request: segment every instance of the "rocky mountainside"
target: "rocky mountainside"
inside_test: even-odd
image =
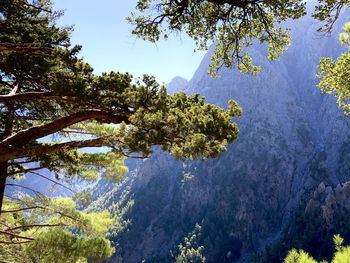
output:
[[[344,22],[350,20],[350,15],[344,14],[337,23],[333,37],[325,37],[316,33],[317,23],[308,17],[288,25],[292,28],[293,42],[289,50],[276,62],[265,61],[265,47],[251,50],[255,61],[263,66],[263,72],[255,77],[247,76],[231,69],[221,69],[219,78],[210,78],[207,73],[211,52],[206,55],[191,80],[187,84],[180,79],[180,89],[189,93],[199,93],[212,103],[225,107],[229,99],[234,98],[245,110],[238,122],[240,131],[239,139],[219,158],[203,162],[189,161],[182,163],[155,149],[155,154],[149,159],[138,163],[125,181],[117,186],[106,189],[91,207],[96,208],[106,207],[123,217],[110,236],[119,249],[111,262],[140,262],[144,259],[148,262],[174,262],[179,249],[178,245],[194,230],[196,223],[202,227],[197,243],[204,248],[203,254],[208,262],[247,262],[252,259],[258,262],[280,262],[285,252],[292,247],[303,247],[321,257],[328,256],[328,249],[317,252],[322,241],[327,248],[331,247],[331,236],[336,231],[349,238],[347,222],[349,206],[348,201],[350,173],[350,117],[345,117],[338,108],[332,96],[324,95],[316,88],[317,82],[315,75],[319,58],[323,56],[336,56],[342,51],[335,38]],[[320,219],[313,225],[310,219],[316,217]],[[346,223],[333,225],[333,221]],[[170,87],[174,90],[173,82]]]

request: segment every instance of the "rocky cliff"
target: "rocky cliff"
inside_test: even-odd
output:
[[[187,84],[179,78],[181,89],[189,93],[199,93],[213,103],[225,107],[229,99],[234,98],[244,109],[243,115],[238,122],[240,131],[239,139],[219,158],[202,162],[196,161],[181,163],[156,149],[154,155],[149,159],[139,163],[124,183],[102,194],[93,207],[109,207],[123,218],[111,236],[118,249],[111,262],[140,262],[144,259],[148,262],[173,262],[176,256],[177,247],[194,228],[197,223],[202,226],[198,243],[204,247],[204,255],[208,262],[246,262],[252,258],[256,261],[279,262],[285,251],[293,246],[315,247],[321,240],[303,239],[292,231],[307,233],[312,232],[299,226],[312,227],[302,223],[310,219],[310,215],[320,217],[325,235],[331,236],[334,231],[344,232],[344,226],[331,227],[335,215],[346,218],[348,214],[334,212],[339,208],[348,211],[348,191],[350,148],[350,118],[343,116],[332,96],[321,94],[316,87],[317,81],[315,77],[318,61],[321,56],[336,56],[342,51],[335,38],[345,20],[350,20],[350,15],[343,14],[332,37],[325,37],[316,33],[317,23],[308,17],[296,22],[290,22],[293,34],[292,47],[276,62],[265,61],[265,47],[252,50],[254,60],[263,66],[263,72],[255,77],[247,76],[231,69],[221,69],[219,78],[212,79],[206,74],[211,52],[207,54],[192,78]],[[173,82],[170,86],[174,91]]]

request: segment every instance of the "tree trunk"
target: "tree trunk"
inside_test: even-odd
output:
[[[3,201],[4,197],[6,181],[7,177],[7,173],[8,163],[7,161],[0,163],[0,216],[1,214]]]
[[[11,134],[13,129],[14,119],[15,110],[13,105],[14,104],[10,103],[9,104],[5,104],[8,110],[4,117],[5,117],[4,133],[0,137],[0,141],[1,141]],[[8,176],[8,161],[10,160],[3,160],[5,161],[0,161],[0,216],[3,208],[3,204],[4,196],[5,192],[6,180]]]

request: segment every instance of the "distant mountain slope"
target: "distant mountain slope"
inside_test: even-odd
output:
[[[188,81],[184,78],[177,76],[176,76],[165,86],[167,86],[167,90],[169,94],[172,94],[176,92],[185,91],[188,85]]]
[[[206,262],[246,262],[255,255],[265,255],[256,257],[256,261],[278,262],[286,249],[296,245],[318,246],[321,240],[303,239],[299,236],[314,231],[300,228],[309,213],[318,219],[317,224],[323,227],[326,243],[335,226],[327,225],[322,211],[334,212],[336,208],[325,210],[329,201],[322,190],[328,186],[328,195],[338,187],[339,196],[345,195],[347,187],[340,185],[350,179],[350,118],[345,117],[338,108],[333,97],[322,95],[316,87],[316,67],[321,56],[337,56],[342,51],[335,38],[345,20],[350,20],[350,15],[344,14],[337,23],[333,37],[322,37],[316,33],[317,23],[307,17],[292,23],[293,45],[277,62],[266,61],[264,47],[252,51],[255,61],[263,66],[263,72],[255,77],[248,76],[231,69],[221,69],[220,78],[212,79],[206,74],[211,54],[207,54],[187,86],[186,93],[199,93],[213,103],[225,107],[229,99],[234,98],[245,110],[239,121],[240,136],[237,142],[222,157],[204,162],[177,162],[167,155],[158,151],[148,160],[138,164],[127,190],[119,188],[103,194],[111,200],[108,204],[102,200],[97,200],[94,206],[111,207],[116,202],[119,210],[129,200],[127,208],[122,214],[125,224],[114,232],[111,238],[118,247],[118,252],[110,262],[141,262],[142,258],[149,262],[173,262],[177,252],[176,247],[194,228],[196,222],[202,226],[202,232],[198,239],[199,244],[203,245]],[[340,223],[347,216],[346,212],[338,214]],[[273,245],[270,255],[264,254],[264,249]],[[349,231],[337,226],[339,233]],[[337,206],[337,194],[332,194]],[[300,232],[290,234],[287,230]],[[341,207],[348,207],[342,203]]]

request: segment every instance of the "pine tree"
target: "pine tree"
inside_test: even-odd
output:
[[[6,179],[16,174],[48,169],[57,175],[93,177],[98,173],[107,176],[112,176],[125,172],[121,167],[123,158],[130,157],[146,158],[151,152],[151,146],[159,145],[179,158],[198,158],[215,157],[226,149],[226,144],[232,142],[237,136],[237,125],[231,122],[231,117],[240,115],[240,109],[236,103],[231,101],[228,111],[207,103],[197,95],[190,96],[180,93],[171,96],[166,93],[166,89],[158,84],[153,77],[145,76],[141,79],[135,81],[130,74],[114,72],[95,75],[92,68],[82,59],[78,57],[80,46],[70,46],[69,28],[56,27],[55,20],[61,13],[52,11],[51,2],[44,0],[31,2],[20,0],[5,0],[0,3],[0,164],[0,200],[2,200]],[[86,147],[107,147],[103,153],[85,153],[77,150]],[[54,135],[58,138],[56,142],[51,142],[48,138]]]
[[[0,5],[0,222],[0,261],[51,262],[59,257],[68,262],[98,261],[110,256],[113,250],[105,235],[110,225],[115,223],[106,212],[87,214],[79,211],[72,199],[50,198],[35,190],[8,180],[25,176],[29,179],[38,176],[69,190],[74,187],[64,184],[65,180],[71,184],[75,179],[95,180],[102,176],[111,180],[118,180],[128,171],[122,162],[126,157],[146,158],[152,153],[152,146],[157,145],[178,158],[204,158],[215,157],[226,150],[226,145],[237,139],[238,129],[232,118],[240,115],[241,110],[235,101],[230,101],[228,111],[208,103],[197,95],[188,96],[183,93],[168,95],[165,88],[159,85],[152,76],[146,76],[136,80],[128,73],[113,72],[96,75],[90,65],[79,57],[80,46],[71,46],[70,41],[71,28],[57,26],[56,21],[63,13],[52,9],[52,3],[48,0],[1,0]],[[21,196],[5,196],[5,187],[16,187],[24,190]],[[80,150],[89,147],[101,148],[97,151]],[[50,171],[56,178],[45,175],[42,171]]]

